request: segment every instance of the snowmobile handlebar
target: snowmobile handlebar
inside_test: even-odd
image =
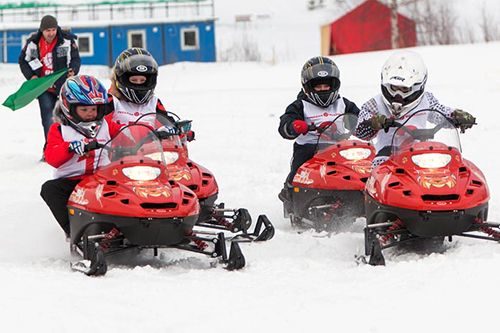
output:
[[[192,124],[192,120],[179,120],[175,122],[176,127],[178,128],[181,134],[189,132],[191,129]]]
[[[436,111],[448,120],[455,128],[460,129],[460,133],[464,133],[466,129],[468,129],[475,125],[477,125],[475,116],[469,119],[459,118],[453,116],[453,112],[451,116],[448,116],[438,111],[431,109],[424,109],[419,112],[428,111]],[[404,125],[396,122],[396,119],[392,118],[386,118],[382,128],[387,134],[389,128],[393,127],[400,128],[404,127]],[[446,125],[441,124],[435,127],[440,127],[433,133],[435,133]]]
[[[86,152],[87,152],[98,149],[103,148],[104,148],[105,145],[101,144],[97,141],[92,141],[85,145],[84,150]]]
[[[308,126],[308,131],[316,131],[321,134],[327,130],[329,126],[322,127],[321,125],[319,126],[315,126],[317,125],[313,123]]]
[[[385,123],[383,128],[386,133],[390,128],[395,128],[400,129],[416,140],[423,141],[432,140],[437,132],[446,126],[446,123],[443,122],[436,125],[434,128],[424,129],[411,128],[397,122],[393,119],[387,119]],[[396,135],[397,130],[394,134]]]
[[[312,124],[308,125],[308,131],[314,131],[318,130],[318,128],[314,123],[310,123]]]

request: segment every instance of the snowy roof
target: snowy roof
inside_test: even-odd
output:
[[[116,5],[146,4],[155,3],[166,3],[199,2],[203,2],[207,0],[119,0],[117,1],[100,1],[94,2],[78,3],[72,6],[90,5],[88,6]],[[36,8],[55,7],[68,6],[68,3],[48,2],[24,1],[20,2],[13,2],[2,4],[0,4],[0,10],[17,9],[31,9]]]
[[[72,26],[77,26],[79,22],[85,22],[85,26],[94,25],[101,26],[118,24],[117,21],[135,23],[143,21],[172,22],[177,22],[195,19],[200,20],[214,19],[214,0],[122,0],[120,1],[104,1],[72,4],[68,3],[55,3],[23,2],[16,5],[12,3],[0,6],[0,24],[5,29],[24,27],[38,27],[40,21],[43,16],[49,14],[54,16],[61,22],[70,22]]]

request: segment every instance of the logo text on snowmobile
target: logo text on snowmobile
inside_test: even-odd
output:
[[[146,72],[147,70],[147,66],[143,65],[138,65],[136,68],[137,71],[140,72]]]
[[[320,77],[324,77],[328,76],[328,72],[326,71],[320,71],[316,74]]]

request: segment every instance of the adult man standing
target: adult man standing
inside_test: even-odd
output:
[[[55,17],[47,15],[42,18],[40,25],[39,30],[31,35],[24,46],[19,57],[19,62],[20,68],[23,74],[28,80],[49,75],[56,71],[64,68],[68,68],[68,77],[78,74],[80,67],[80,59],[78,47],[75,41],[77,37],[73,34],[69,32],[61,30]],[[42,122],[46,141],[49,129],[53,122],[52,117],[52,112],[58,98],[59,92],[67,77],[63,76],[55,82],[55,84],[38,97]]]

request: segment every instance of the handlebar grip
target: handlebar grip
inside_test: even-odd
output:
[[[310,123],[312,124],[308,125],[308,131],[314,131],[318,129],[318,128],[314,123]]]
[[[86,152],[88,152],[94,150],[99,149],[104,147],[104,145],[99,143],[100,142],[94,141],[92,141],[85,145],[84,150]]]

